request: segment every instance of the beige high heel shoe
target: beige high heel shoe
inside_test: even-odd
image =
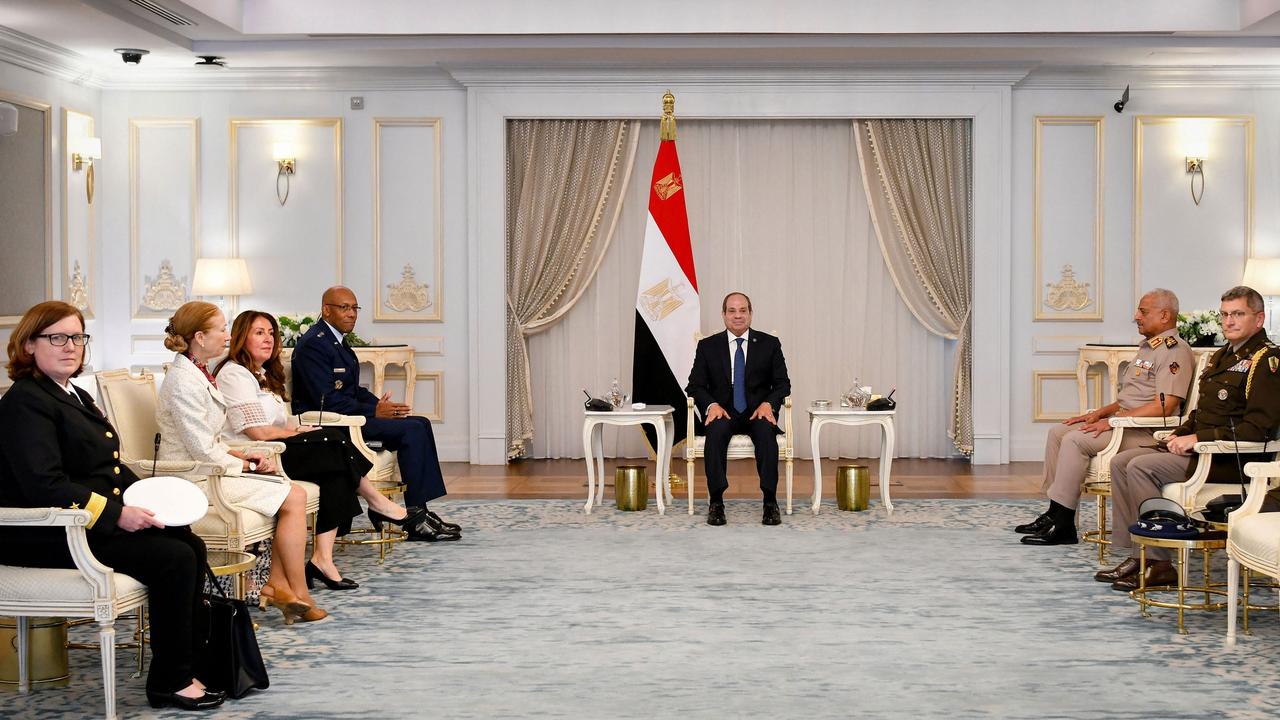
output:
[[[289,591],[268,584],[261,587],[259,599],[259,608],[264,612],[268,604],[281,610],[286,625],[291,625],[297,619],[301,618],[305,623],[307,614],[315,610],[311,606],[301,601]]]

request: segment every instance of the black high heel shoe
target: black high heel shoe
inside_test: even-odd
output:
[[[359,583],[344,577],[335,581],[326,576],[323,571],[316,566],[311,561],[307,561],[305,568],[305,576],[308,589],[313,589],[314,585],[314,580],[320,580],[328,590],[349,590],[359,588]]]
[[[174,693],[159,693],[147,690],[146,695],[152,708],[159,709],[169,705],[182,710],[203,710],[215,708],[221,705],[226,700],[226,693],[221,691],[211,691],[206,689],[203,695],[197,698],[190,698]]]
[[[368,509],[367,516],[374,529],[381,532],[383,523],[399,526],[402,530],[407,531],[422,522],[427,514],[426,508],[417,507],[413,508],[406,508],[406,514],[405,518],[397,520],[384,515],[371,508]]]

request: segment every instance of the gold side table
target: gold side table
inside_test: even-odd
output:
[[[244,574],[254,567],[258,558],[253,553],[233,551],[214,551],[207,551],[208,562],[215,577],[232,576],[232,593],[236,599],[245,599]]]
[[[1150,617],[1149,607],[1177,609],[1178,634],[1187,635],[1183,617],[1186,610],[1221,610],[1226,608],[1224,583],[1214,583],[1210,581],[1209,563],[1212,553],[1226,548],[1226,532],[1212,531],[1195,538],[1183,539],[1157,538],[1132,534],[1132,540],[1140,548],[1139,587],[1130,592],[1130,596],[1140,604],[1142,617]],[[1149,547],[1162,548],[1176,551],[1174,560],[1178,573],[1177,585],[1147,587],[1145,583],[1146,553]],[[1193,586],[1187,584],[1187,563],[1190,552],[1197,550],[1203,554],[1203,567],[1202,584]],[[1177,591],[1177,602],[1155,600],[1148,596],[1153,592],[1171,592]],[[1202,602],[1191,603],[1187,601],[1187,593],[1204,595]],[[1212,596],[1222,596],[1224,600],[1214,602]]]

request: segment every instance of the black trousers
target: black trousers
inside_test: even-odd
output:
[[[177,692],[191,683],[198,654],[202,653],[208,636],[208,611],[204,604],[203,587],[206,550],[204,543],[186,527],[118,532],[107,537],[90,531],[87,535],[91,551],[101,563],[137,580],[147,586],[152,658],[146,683],[147,690],[162,693]],[[48,534],[34,540],[0,543],[0,564],[48,568],[75,568],[63,532],[58,532],[56,537]]]
[[[320,487],[319,506],[316,519],[316,531],[319,535],[336,529],[339,536],[347,534],[350,530],[353,517],[362,513],[358,498],[359,480],[371,469],[372,464],[356,450],[350,441],[350,433],[345,427],[324,427],[284,439],[286,450],[281,459],[285,471],[291,478],[314,483]]]
[[[412,416],[404,418],[369,418],[363,429],[363,436],[368,440],[383,441],[385,449],[397,452],[402,481],[406,484],[405,501],[406,506],[419,506],[445,495],[446,491],[431,424],[426,418]]]
[[[771,498],[775,495],[778,482],[778,463],[777,426],[763,419],[749,420],[749,414],[732,412],[729,417],[716,420],[705,426],[704,466],[709,492],[713,497],[722,494],[728,485],[726,473],[726,458],[731,436],[738,434],[747,434],[752,438],[761,491],[764,495]]]

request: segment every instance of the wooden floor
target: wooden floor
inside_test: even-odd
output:
[[[960,460],[900,459],[893,461],[890,492],[893,499],[909,498],[1041,498],[1042,462],[1020,462],[1003,465],[975,466]],[[443,463],[443,470],[451,499],[507,498],[518,499],[586,499],[586,466],[583,460],[526,460],[504,466],[471,465],[466,463]],[[752,460],[729,462],[729,498],[759,498],[758,480]],[[823,460],[823,497],[834,498],[836,464],[867,464],[872,469],[872,498],[878,498],[878,460],[837,461]],[[813,485],[812,460],[794,461],[794,498],[811,497]],[[614,468],[619,464],[646,464],[652,477],[653,464],[640,459],[623,460],[606,460],[606,498],[610,498]],[[700,461],[695,464],[695,497],[706,497],[705,478]],[[672,470],[684,478],[686,468],[684,460],[675,459]],[[785,494],[785,467],[780,465],[779,498]]]

